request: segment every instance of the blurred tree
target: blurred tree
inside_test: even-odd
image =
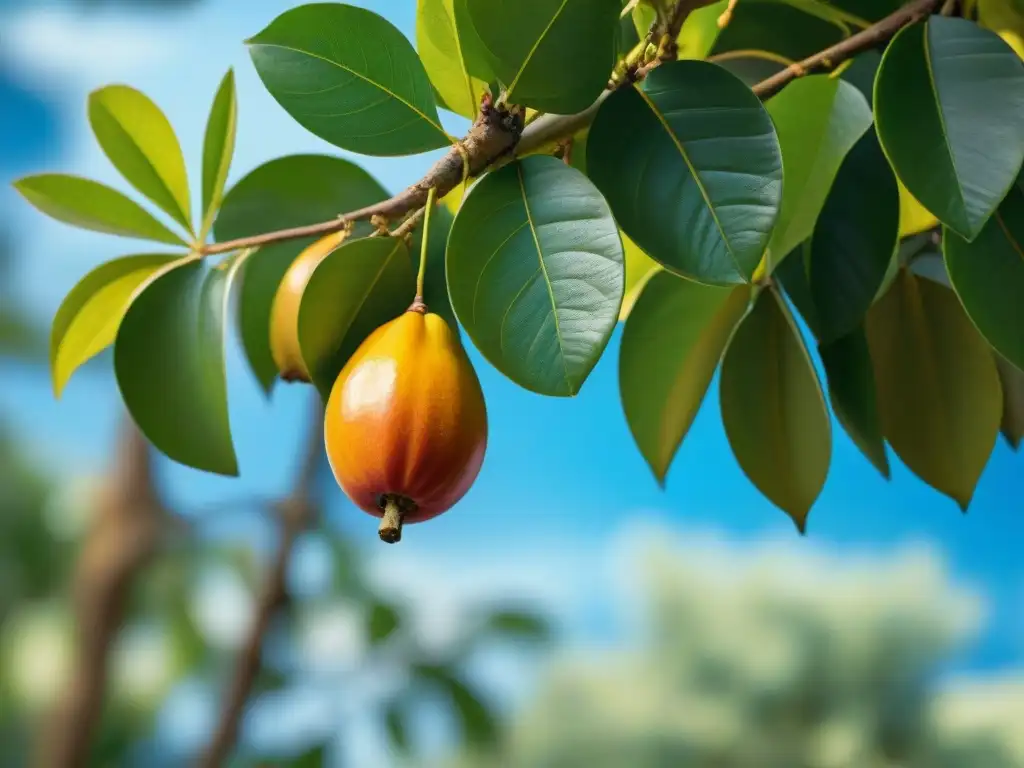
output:
[[[802,568],[793,552],[747,557],[662,550],[645,559],[645,643],[635,652],[580,661],[578,653],[554,666],[534,701],[521,714],[501,751],[460,757],[453,763],[460,768],[501,765],[505,768],[706,768],[1018,768],[1024,764],[1024,748],[1018,726],[1024,716],[1024,680],[976,685],[968,698],[957,689],[943,690],[935,677],[976,625],[978,603],[949,586],[933,558],[908,555],[890,562],[851,567],[826,560]]]

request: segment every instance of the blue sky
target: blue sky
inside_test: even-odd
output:
[[[795,551],[884,552],[915,542],[930,543],[942,550],[955,577],[987,594],[994,614],[989,631],[962,664],[981,669],[1024,662],[1024,506],[1022,462],[1000,439],[968,515],[916,479],[894,458],[893,481],[885,483],[836,427],[833,463],[826,489],[811,514],[808,537],[799,539],[790,521],[752,488],[733,459],[720,422],[715,383],[671,470],[665,492],[659,489],[632,442],[617,395],[618,332],[579,396],[570,400],[544,398],[518,389],[472,352],[488,400],[490,440],[483,471],[469,495],[448,515],[409,530],[400,547],[403,558],[460,564],[458,571],[471,578],[474,564],[496,559],[528,571],[540,560],[584,563],[624,529],[639,520],[655,521],[683,532],[712,528],[738,540],[792,539]],[[89,90],[111,82],[126,82],[146,92],[165,110],[177,130],[196,184],[206,113],[219,80],[229,65],[237,71],[240,106],[239,135],[231,182],[273,156],[302,152],[342,153],[307,133],[281,110],[261,86],[241,42],[295,2],[291,0],[209,0],[194,10],[175,15],[74,17],[39,4],[0,19],[6,54],[30,84],[50,95],[64,122],[62,150],[16,170],[59,170],[90,176],[127,191],[88,133],[84,101]],[[233,342],[229,350],[230,406],[243,477],[237,480],[217,478],[168,464],[163,472],[178,503],[206,507],[217,500],[280,494],[289,481],[306,416],[306,391],[280,386],[269,403],[262,398]],[[27,369],[6,370],[0,385],[0,409],[29,434],[39,454],[55,464],[99,468],[111,447],[120,406],[114,381],[101,369],[78,374],[57,403],[44,376]],[[16,292],[40,319],[48,322],[62,297],[86,271],[105,259],[138,251],[132,242],[81,232],[47,221],[3,185],[0,206],[15,229],[20,255]],[[436,153],[412,158],[364,158],[359,161],[393,191],[415,180],[436,158]],[[413,38],[413,1],[369,0],[359,3],[382,13]],[[349,506],[347,528],[368,551],[378,546],[375,522]],[[7,182],[16,169],[6,148],[0,170]],[[459,133],[466,123],[448,115],[448,130]],[[586,631],[605,631],[598,617]]]

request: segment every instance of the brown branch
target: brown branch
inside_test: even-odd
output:
[[[197,764],[200,768],[220,768],[229,757],[237,741],[239,730],[252,687],[260,668],[264,638],[277,612],[287,601],[286,577],[289,563],[296,538],[306,527],[314,516],[311,498],[316,472],[323,456],[323,411],[318,398],[314,398],[313,414],[307,446],[292,493],[278,504],[281,532],[274,559],[258,601],[257,612],[236,663],[214,734],[206,751]]]
[[[77,637],[72,678],[44,733],[39,749],[37,764],[43,768],[78,768],[88,763],[91,738],[100,718],[107,685],[110,649],[123,621],[126,602],[133,581],[154,555],[167,515],[154,484],[151,448],[130,419],[126,418],[122,431],[115,465],[98,501],[95,520],[76,565],[72,595]]]
[[[844,61],[887,42],[904,27],[922,20],[935,11],[941,0],[914,0],[878,22],[830,47],[788,67],[754,86],[753,91],[761,100],[767,100],[795,79],[814,72],[833,69]]]

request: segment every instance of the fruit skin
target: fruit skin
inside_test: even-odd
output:
[[[484,457],[487,439],[486,408],[478,378],[455,333],[444,319],[415,302],[405,313],[375,330],[361,345],[342,370],[331,391],[325,412],[325,445],[330,466],[340,486],[359,508],[377,517],[385,517],[381,527],[381,538],[392,543],[400,538],[401,522],[413,523],[428,520],[450,509],[468,490],[478,475]],[[395,528],[386,533],[385,502],[394,502],[402,510]]]
[[[298,338],[298,316],[303,293],[313,272],[324,259],[344,243],[348,233],[343,230],[325,236],[310,245],[297,256],[288,269],[277,290],[271,309],[270,344],[272,356],[282,379],[287,382],[299,381],[308,383],[312,380],[301,354]]]

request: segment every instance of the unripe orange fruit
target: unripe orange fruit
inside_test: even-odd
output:
[[[302,296],[312,274],[319,264],[345,241],[348,233],[343,230],[329,234],[313,243],[301,252],[291,264],[277,290],[271,309],[270,344],[272,356],[282,379],[287,382],[298,381],[310,383],[311,378],[301,354],[298,338],[298,318]]]
[[[438,315],[429,312],[418,300],[405,313],[372,332],[339,373],[328,400],[325,417],[325,444],[329,463],[340,486],[359,508],[382,519],[379,537],[390,543],[400,540],[402,524],[426,521],[450,509],[469,489],[481,469],[487,442],[486,408],[478,378],[463,348],[450,326]]]

